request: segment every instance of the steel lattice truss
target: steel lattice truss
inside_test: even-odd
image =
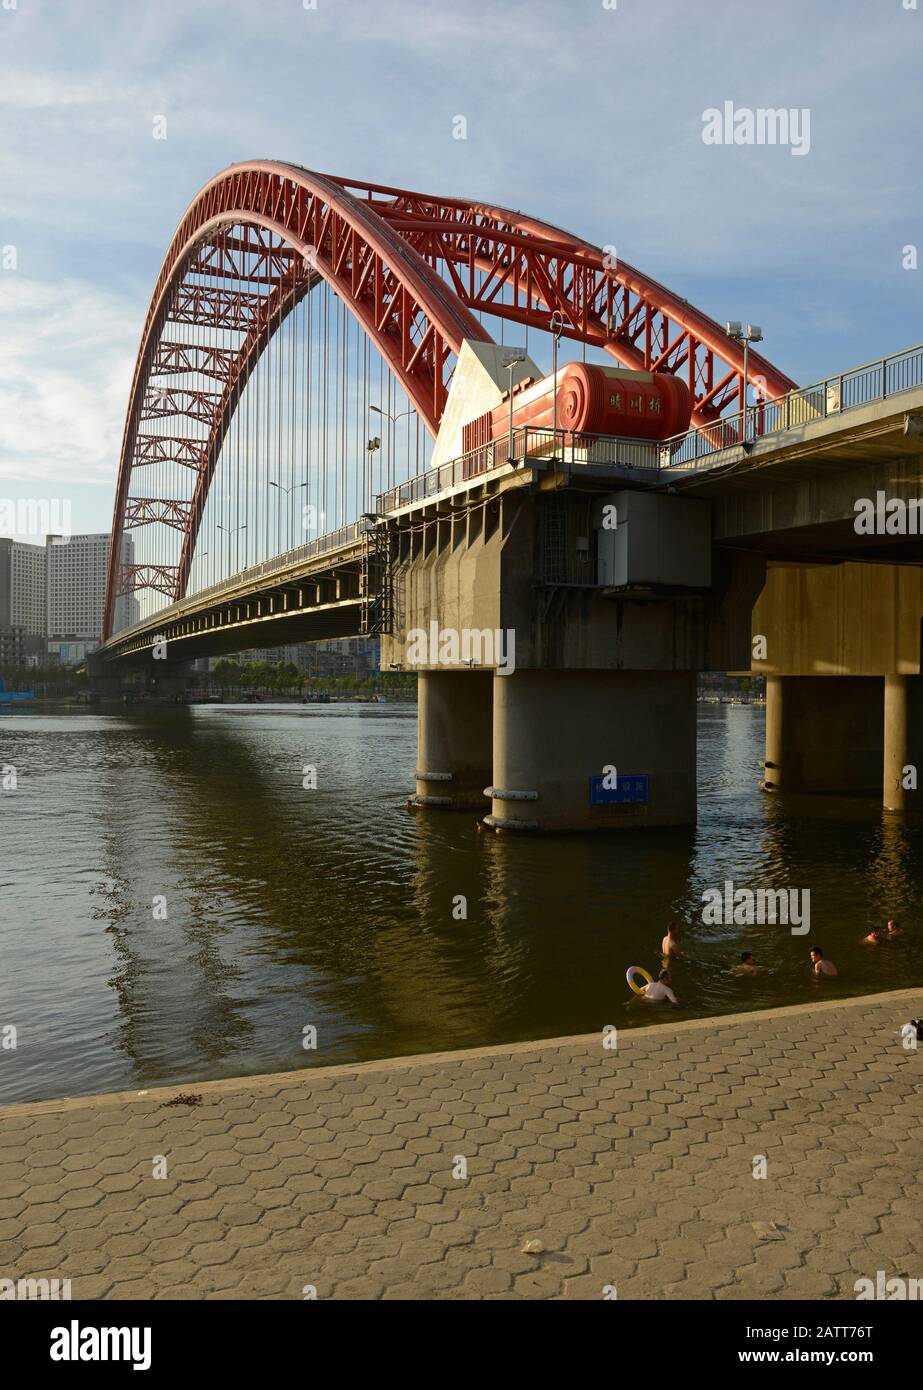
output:
[[[209,488],[237,403],[271,337],[314,284],[323,279],[352,313],[400,383],[431,435],[438,431],[457,354],[465,338],[491,342],[477,311],[547,331],[550,312],[561,312],[565,336],[604,349],[624,366],[682,374],[693,394],[695,423],[705,423],[743,401],[742,352],[717,323],[645,275],[561,230],[506,209],[321,175],[287,164],[258,161],[231,167],[210,181],[191,203],[168,248],[152,296],[136,361],[121,451],[107,583],[105,636],[111,635],[115,602],[121,594],[147,587],[176,600],[184,596]],[[183,533],[179,564],[124,564],[121,538],[127,530],[158,523]],[[135,482],[147,464],[175,463],[195,476],[191,497],[153,497]],[[767,398],[785,393],[796,385],[757,353],[749,353],[748,379]],[[183,340],[184,325],[237,334],[236,347]],[[170,435],[153,433],[149,421],[170,420]],[[183,376],[208,379],[212,389],[182,383]]]
[[[363,199],[429,263],[448,279],[459,299],[470,308],[539,329],[547,329],[550,312],[559,311],[564,321],[563,336],[604,349],[628,368],[683,375],[694,401],[694,424],[707,423],[730,407],[743,408],[742,352],[717,322],[628,264],[562,230],[513,211],[452,198],[438,198],[379,185],[343,180],[344,189]],[[796,383],[751,350],[748,365],[748,381],[769,399],[796,388]]]

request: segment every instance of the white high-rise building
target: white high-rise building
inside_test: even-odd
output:
[[[6,538],[0,538],[0,628],[22,628],[27,637],[44,637],[46,633],[46,547],[21,542]]]
[[[110,539],[109,533],[46,538],[47,628],[49,652],[56,654],[64,661],[77,661],[102,640],[105,596]],[[119,630],[138,620],[138,600],[134,594],[124,594],[116,600],[113,629]],[[133,540],[129,534],[123,537],[123,563],[133,563]]]

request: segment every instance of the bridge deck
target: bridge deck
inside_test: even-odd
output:
[[[899,391],[845,409],[822,413],[677,464],[677,441],[651,442],[604,437],[590,438],[560,433],[556,452],[549,431],[520,430],[516,437],[516,462],[506,461],[506,444],[440,466],[380,496],[379,515],[394,524],[445,506],[451,508],[472,492],[531,483],[541,474],[555,474],[562,485],[578,478],[597,487],[669,487],[706,496],[744,494],[781,483],[817,478],[829,484],[832,468],[840,473],[876,462],[923,459],[923,436],[905,435],[902,427],[907,416],[923,417],[923,385],[913,384]],[[119,632],[100,650],[104,660],[146,652],[163,633],[182,646],[183,656],[239,649],[244,627],[253,638],[252,646],[359,635],[361,604],[358,579],[366,523],[356,522],[166,607],[129,630]],[[717,519],[716,542],[734,540],[736,522]],[[839,519],[839,529],[827,546],[853,542],[843,528],[852,513]],[[770,531],[759,533],[759,544],[770,553],[775,547]],[[305,591],[316,581],[313,600]],[[703,438],[701,429],[683,437]],[[351,576],[344,591],[343,575]]]

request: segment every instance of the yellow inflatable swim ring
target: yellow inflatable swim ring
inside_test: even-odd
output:
[[[644,986],[638,985],[635,981],[635,976],[642,976],[647,985],[653,982],[653,978],[643,967],[631,966],[626,972],[626,981],[634,993],[640,996],[644,994]]]

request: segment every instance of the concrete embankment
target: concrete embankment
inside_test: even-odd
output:
[[[0,1279],[70,1279],[73,1298],[336,1298],[536,1298],[621,1299],[854,1298],[858,1278],[920,1275],[923,1264],[919,1146],[923,1054],[902,1047],[901,1024],[923,1013],[923,989],[638,1029],[620,1034],[614,1049],[599,1034],[373,1063],[7,1107],[0,1111]]]

